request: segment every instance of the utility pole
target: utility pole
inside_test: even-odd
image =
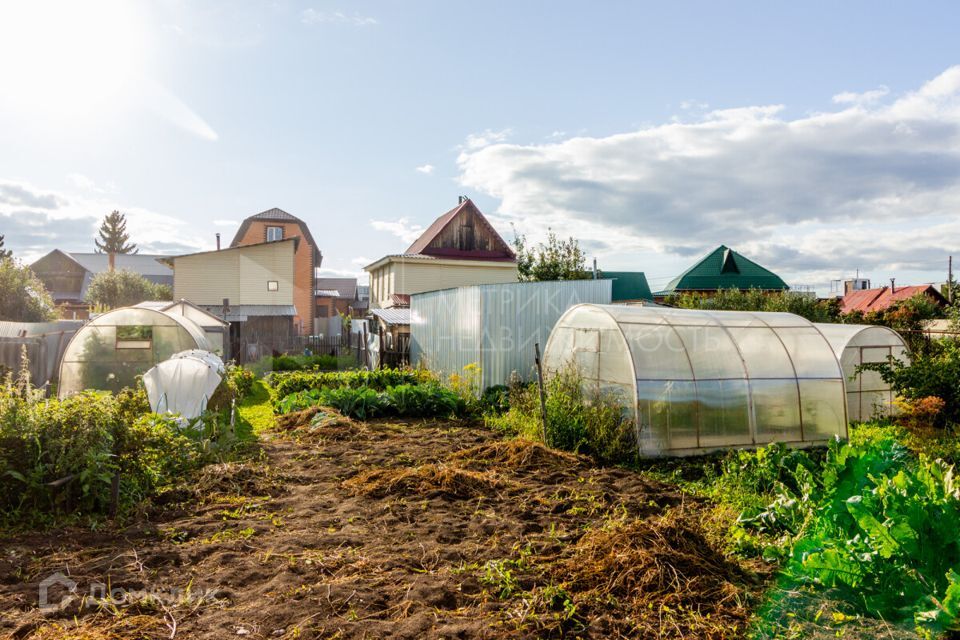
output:
[[[947,295],[948,301],[952,306],[953,302],[953,294],[954,284],[953,280],[952,259],[952,255],[948,257],[948,272]]]

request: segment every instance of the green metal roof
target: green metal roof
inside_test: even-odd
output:
[[[612,279],[612,302],[634,300],[653,300],[653,295],[650,289],[646,278],[644,272],[631,272],[605,271],[600,272],[603,279]]]
[[[722,289],[738,289],[745,290],[753,288],[764,290],[785,290],[790,288],[779,276],[726,246],[721,245],[705,257],[670,282],[664,290],[656,293],[657,296],[666,296],[685,291],[712,291]]]

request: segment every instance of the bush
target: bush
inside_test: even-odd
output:
[[[272,370],[277,371],[319,370],[330,371],[339,369],[339,362],[337,356],[325,355],[281,355],[272,357]]]
[[[138,273],[123,269],[119,270],[100,272],[92,278],[85,294],[85,300],[96,307],[110,309],[134,305],[147,300],[170,300],[172,296],[166,297],[171,293],[168,286],[154,284]]]
[[[388,388],[380,393],[369,387],[343,387],[303,390],[292,393],[280,400],[277,405],[281,414],[320,405],[333,407],[344,415],[363,420],[380,416],[421,417],[447,417],[453,415],[462,416],[466,414],[466,406],[456,394],[433,381],[422,385],[406,384]]]
[[[631,421],[626,418],[622,407],[615,398],[598,393],[584,391],[580,376],[575,369],[566,369],[550,377],[546,384],[546,445],[565,450],[586,453],[605,463],[618,463],[635,461],[639,453]],[[532,439],[544,441],[538,386],[516,386],[510,393],[510,410],[500,415],[492,414],[486,418],[488,425],[508,435],[519,435]]]
[[[713,296],[699,293],[685,293],[671,298],[670,302],[676,306],[687,309],[759,311],[766,312],[789,312],[803,317],[813,322],[837,322],[839,317],[839,305],[834,301],[819,301],[814,297],[810,297],[787,291],[773,293],[755,289],[744,291],[737,289],[720,289]]]
[[[943,402],[942,409],[931,416],[932,424],[939,427],[960,423],[960,341],[953,339],[945,339],[936,344],[931,344],[928,351],[914,352],[910,365],[895,359],[887,362],[863,364],[857,371],[869,370],[878,372],[884,381],[891,385],[896,394],[902,398],[913,401],[920,401],[926,398],[937,398]]]
[[[19,322],[42,322],[52,320],[56,317],[56,310],[51,296],[42,282],[29,266],[22,264],[10,257],[0,257],[0,320]]]
[[[365,387],[378,391],[382,391],[389,387],[405,384],[417,384],[435,379],[427,372],[422,370],[404,369],[381,369],[372,371],[359,370],[353,371],[309,372],[302,371],[275,373],[269,377],[269,382],[273,388],[276,400],[275,406],[279,411],[282,400],[292,394],[304,391],[344,387],[357,388]]]
[[[115,506],[121,513],[170,484],[181,479],[185,472],[217,457],[229,443],[219,435],[216,420],[206,415],[205,422],[183,427],[175,416],[151,414],[145,393],[142,389],[122,391],[116,395],[100,392],[85,392],[62,400],[42,398],[25,383],[15,384],[9,376],[0,389],[0,518],[24,522],[58,513],[94,516],[106,514]],[[114,505],[114,481],[118,483]]]

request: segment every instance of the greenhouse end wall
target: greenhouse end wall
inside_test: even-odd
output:
[[[507,383],[513,371],[526,380],[532,380],[535,366],[534,344],[538,342],[542,350],[557,319],[572,306],[583,303],[609,304],[612,296],[612,280],[588,280],[514,283],[468,286],[411,295],[411,364],[424,366],[444,376],[460,372],[468,365],[475,363],[481,365],[482,387]]]
[[[887,362],[891,358],[910,363],[909,349],[900,335],[892,329],[877,325],[821,324],[817,326],[831,344],[841,364],[845,380],[848,408],[848,418],[855,422],[896,415],[895,394],[889,383],[885,382],[879,373],[874,371],[857,372],[857,367],[863,364]]]
[[[843,373],[829,342],[811,322],[791,314],[684,310],[662,307],[631,307],[615,305],[577,305],[564,314],[557,323],[544,350],[544,366],[552,373],[570,365],[576,368],[591,391],[616,396],[635,425],[641,455],[690,455],[728,447],[743,447],[779,442],[800,446],[822,443],[836,436],[848,435]]]

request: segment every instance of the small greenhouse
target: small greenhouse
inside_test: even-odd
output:
[[[779,442],[800,446],[822,443],[836,436],[847,437],[847,423],[843,373],[833,349],[818,327],[794,314],[689,310],[659,307],[582,304],[572,307],[559,319],[546,345],[543,361],[546,369],[553,372],[575,365],[586,383],[596,391],[617,396],[636,426],[641,455],[690,455],[727,447],[740,447]]]
[[[909,363],[908,349],[900,334],[886,327],[872,325],[816,324],[818,328],[828,340],[841,364],[846,383],[846,392],[849,420],[862,421],[878,416],[889,416],[893,414],[895,394],[877,372],[867,371],[857,374],[855,369],[861,364],[887,361],[891,357]]]
[[[225,365],[216,354],[201,350],[190,350],[179,353],[149,369],[143,376],[144,385],[152,411],[156,413],[173,412],[190,421],[201,416],[211,398],[219,386],[225,374]]]
[[[68,344],[60,365],[59,397],[65,397],[87,389],[113,391],[134,386],[136,377],[145,373],[152,367],[179,352],[193,349],[212,350],[202,329],[186,317],[153,309],[127,307],[110,311],[95,318],[79,329]]]

